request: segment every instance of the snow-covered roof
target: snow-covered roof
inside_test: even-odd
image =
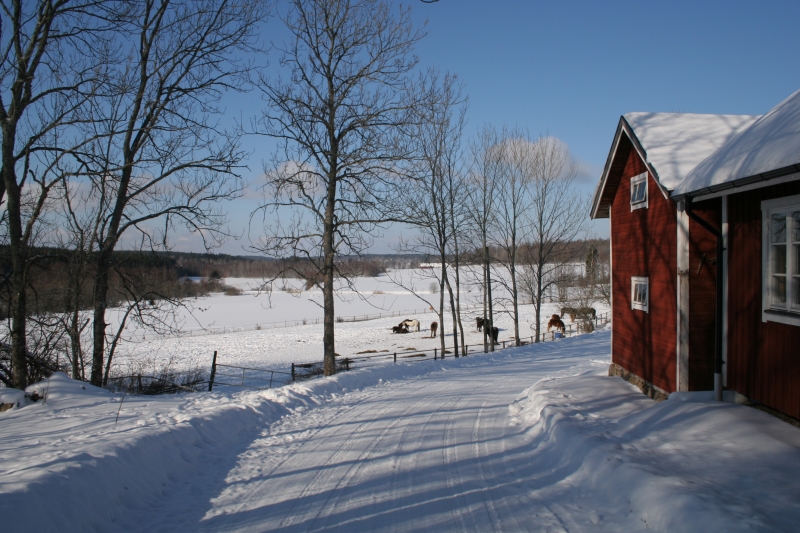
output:
[[[800,168],[788,168],[800,164],[800,91],[797,91],[753,123],[747,128],[731,138],[721,147],[698,164],[674,190],[673,196],[688,194],[706,189],[723,188],[734,185],[735,181],[753,177],[781,169],[786,169],[785,174],[800,170]]]
[[[747,115],[718,115],[706,114],[634,112],[625,114],[624,118],[630,126],[645,154],[647,163],[654,169],[661,185],[670,190],[676,189],[697,165],[717,150],[738,133],[754,123],[758,117]]]

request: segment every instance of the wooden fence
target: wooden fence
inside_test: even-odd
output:
[[[323,375],[323,363],[292,363],[290,372],[267,369],[261,369],[216,363],[217,353],[215,350],[212,363],[211,376],[209,383],[209,392],[216,385],[225,385],[246,388],[271,388],[279,384],[284,385],[292,382],[308,380]],[[403,352],[393,352],[387,351],[357,354],[336,359],[336,371],[340,372],[379,364],[390,361],[395,363],[399,360],[409,362],[439,360],[451,357],[464,357],[484,352],[484,344],[459,346],[460,353],[457,355],[452,352],[452,347],[442,352],[440,348],[425,350],[407,350]],[[586,327],[580,322],[576,324],[570,324],[564,336],[558,338],[554,332],[542,332],[541,342],[554,341],[588,332]],[[603,313],[592,319],[593,329],[599,328],[608,323],[609,317],[608,313]],[[515,347],[514,340],[503,340],[495,343],[495,350]],[[533,343],[536,336],[521,337],[521,346]],[[219,373],[220,368],[227,369],[227,373]],[[219,381],[219,375],[229,381]]]

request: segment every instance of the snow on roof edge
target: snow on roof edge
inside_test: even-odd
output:
[[[736,182],[782,169],[788,169],[784,176],[795,165],[800,164],[800,90],[798,90],[756,120],[747,128],[740,132],[698,164],[687,176],[685,180],[673,192],[673,196],[683,196],[694,192],[734,187]]]

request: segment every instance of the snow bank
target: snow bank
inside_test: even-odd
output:
[[[557,481],[542,488],[536,498],[560,501],[580,501],[583,508],[597,509],[586,517],[586,526],[602,525],[604,530],[623,531],[642,530],[698,532],[717,531],[793,531],[800,522],[800,483],[800,431],[760,411],[733,403],[714,403],[710,393],[676,394],[669,401],[655,403],[619,377],[592,376],[542,380],[509,407],[514,423],[526,427],[538,452],[532,469],[543,479],[551,477]]]
[[[235,393],[202,393],[169,397],[126,397],[71,379],[60,372],[26,390],[47,396],[44,400],[0,413],[0,497],[4,510],[3,525],[12,531],[85,531],[115,522],[117,513],[155,506],[167,486],[212,462],[232,461],[274,422],[292,412],[310,409],[340,394],[436,371],[444,371],[440,364],[399,363],[355,371],[266,391]],[[474,358],[447,361],[450,368],[478,363]],[[2,394],[18,398],[23,392],[5,388]],[[498,352],[483,358],[506,357]]]

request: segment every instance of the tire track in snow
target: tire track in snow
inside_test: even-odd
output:
[[[297,525],[302,522],[314,504],[310,495],[318,493],[320,487],[324,487],[334,474],[335,465],[341,463],[343,458],[350,450],[351,443],[360,438],[363,430],[378,418],[394,406],[388,402],[381,402],[385,405],[377,411],[373,413],[355,429],[351,431],[346,439],[318,470],[311,482],[307,484],[298,496],[296,496],[287,516],[279,524],[280,528]],[[369,409],[369,404],[360,403],[360,410],[347,412],[351,418],[358,418],[365,410]],[[414,392],[421,390],[425,385],[416,388]],[[301,505],[306,508],[302,510],[298,509]]]
[[[407,415],[415,410],[419,406],[429,401],[428,397],[424,397],[409,405],[381,430],[379,435],[374,437],[357,459],[339,480],[331,491],[312,522],[309,530],[313,529],[314,524],[326,510],[337,509],[339,502],[345,495],[344,489],[357,483],[371,468],[369,460],[375,449],[381,444],[385,444],[384,439],[388,433],[401,423],[407,423]],[[438,391],[442,392],[453,387],[456,383],[448,383]],[[338,494],[332,506],[327,506],[334,493]],[[322,529],[324,530],[329,524],[331,515],[328,516]],[[345,513],[352,506],[348,503],[344,509]],[[390,451],[385,455],[393,455]],[[396,448],[400,446],[398,441]],[[424,386],[416,390],[421,390]],[[361,472],[362,476],[358,477]]]
[[[442,436],[442,461],[443,471],[445,475],[445,485],[449,490],[452,497],[448,498],[450,506],[451,514],[454,523],[460,524],[461,531],[478,531],[475,527],[471,528],[467,528],[465,521],[463,508],[467,506],[455,506],[455,499],[464,500],[468,504],[464,495],[457,490],[458,483],[453,472],[453,466],[457,471],[457,454],[456,445],[458,441],[453,422],[457,408],[464,400],[464,396],[459,396],[447,403],[452,403],[452,407],[449,411]]]
[[[501,384],[494,388],[490,394],[485,398],[478,411],[473,425],[472,438],[472,447],[473,463],[475,464],[479,482],[485,488],[487,484],[487,479],[481,459],[481,446],[480,435],[481,429],[485,429],[482,423],[486,407],[490,400],[495,397],[500,389],[505,387],[513,380],[509,379],[495,381],[501,381]],[[492,498],[487,496],[486,490],[480,492],[492,524],[494,531],[504,532],[503,524],[496,505]],[[484,455],[488,455],[488,446],[484,440],[482,445],[487,451]],[[513,513],[508,514],[513,520]]]

